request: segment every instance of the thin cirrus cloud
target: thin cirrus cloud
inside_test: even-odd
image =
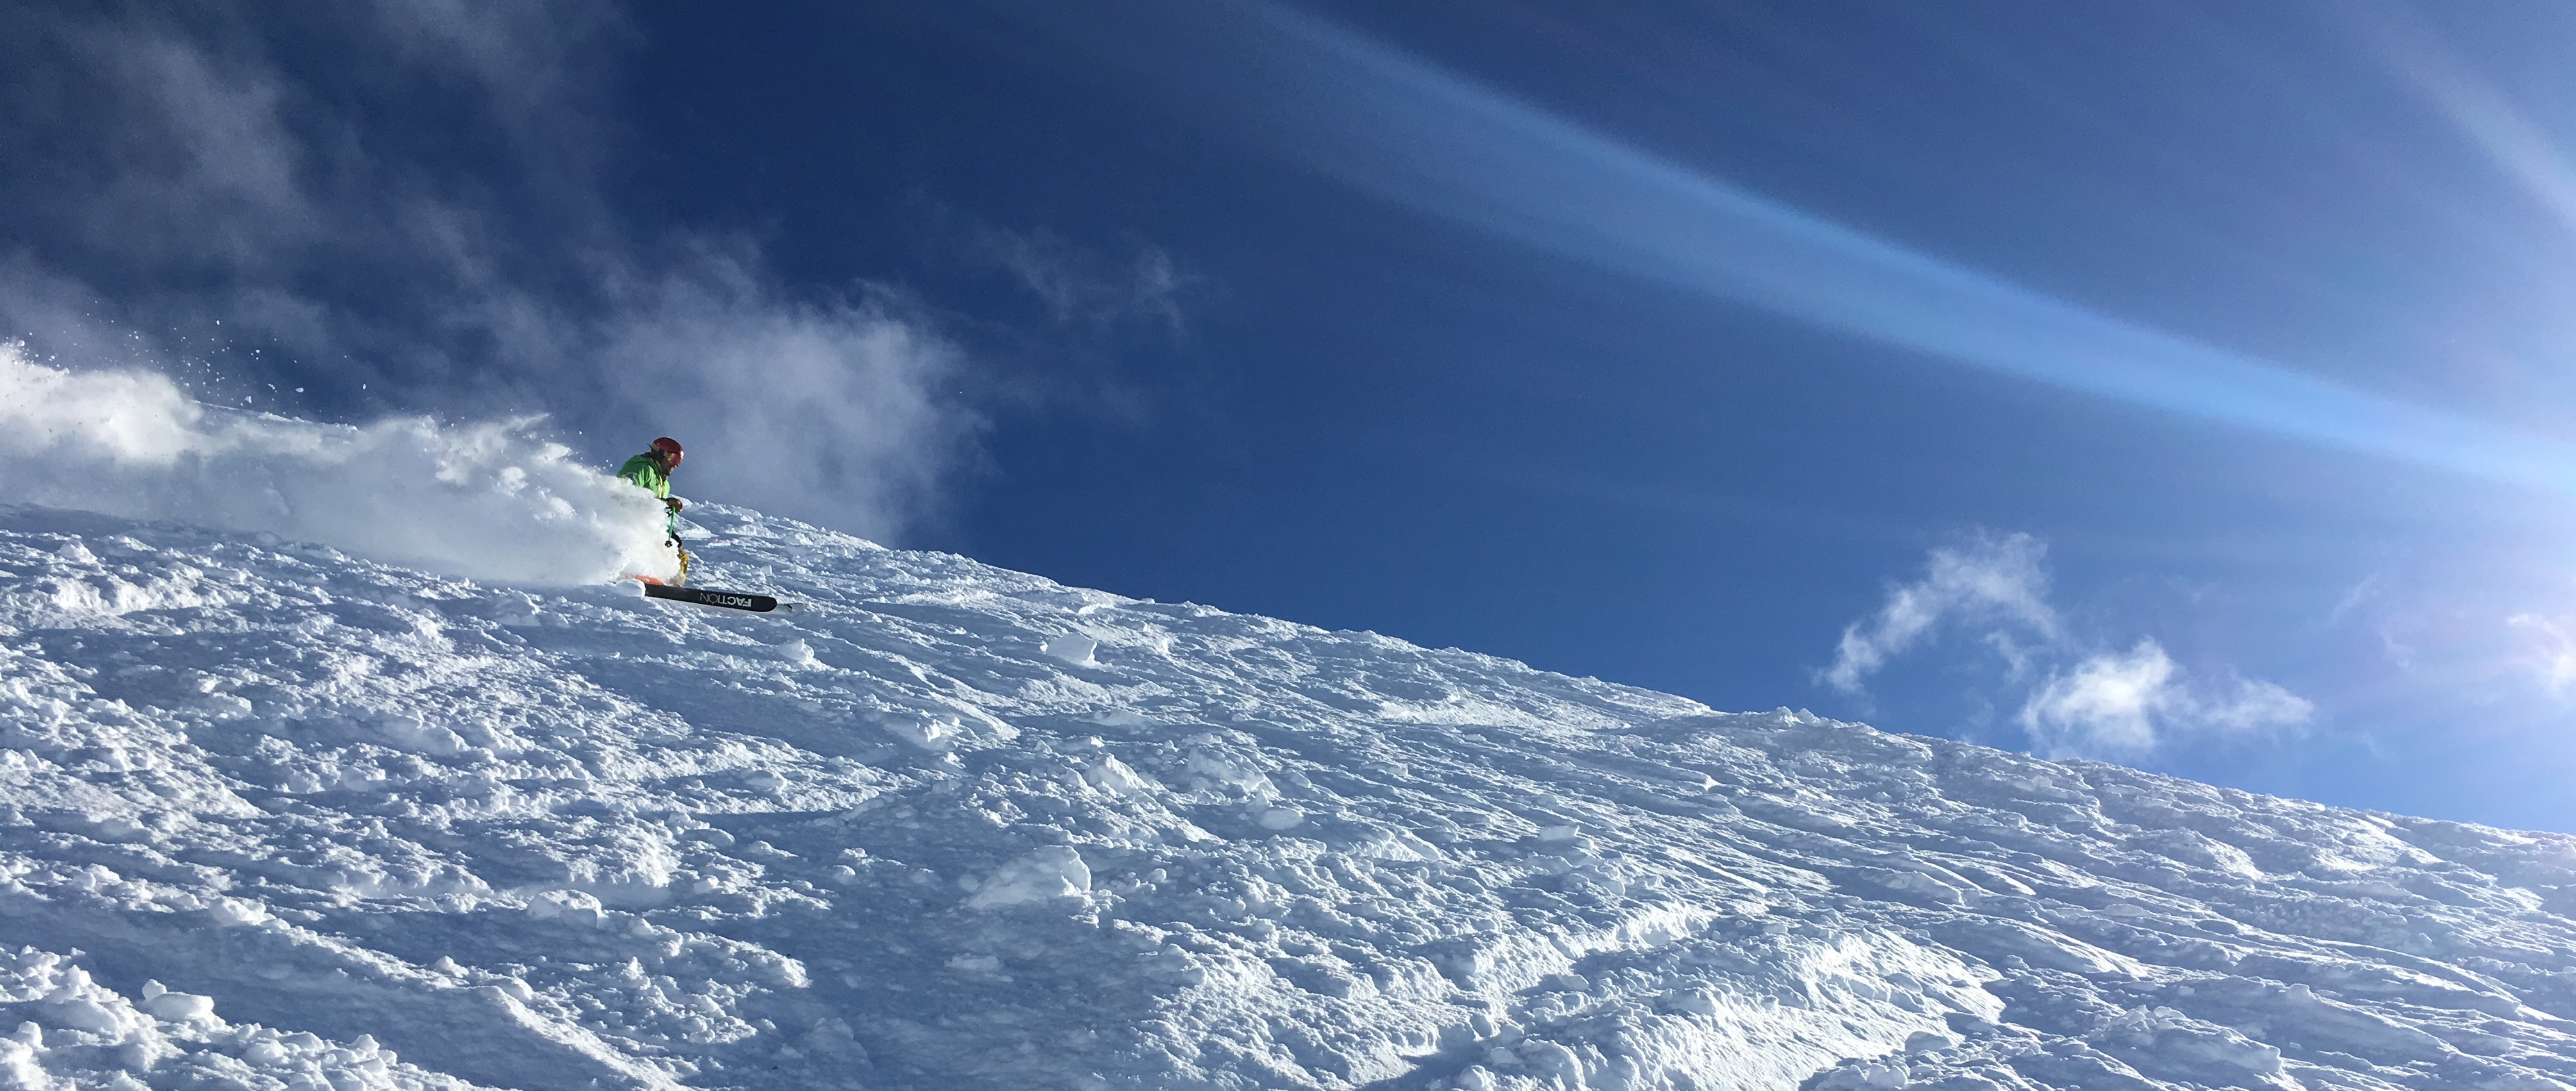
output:
[[[1647,278],[1942,359],[2107,398],[2313,444],[2423,464],[2509,484],[2576,493],[2576,447],[2457,414],[2427,408],[2109,316],[1847,227],[1640,150],[1334,24],[1267,0],[1121,0],[1108,6],[1015,3],[1014,8],[1090,52],[1186,93],[1162,96],[1321,174],[1379,198],[1610,271]]]
[[[887,538],[931,514],[944,476],[966,460],[983,422],[954,396],[970,373],[968,358],[898,294],[860,283],[834,289],[791,287],[771,273],[756,243],[734,232],[628,223],[608,200],[600,166],[615,150],[602,104],[634,36],[616,7],[601,0],[380,0],[347,6],[17,6],[0,18],[0,114],[0,224],[20,245],[0,258],[0,317],[69,367],[204,364],[208,343],[252,346],[202,370],[230,372],[234,395],[272,383],[332,392],[341,413],[430,411],[487,418],[551,411],[557,427],[598,437],[591,458],[615,459],[662,433],[684,436],[693,456],[683,489]],[[254,406],[298,413],[305,406],[269,399]]]
[[[2508,616],[2505,627],[2517,646],[2505,660],[2552,698],[2565,699],[2576,689],[2576,632],[2562,619],[2554,619],[2535,612],[2523,612]]]
[[[2394,72],[2424,95],[2427,102],[2455,126],[2464,139],[2571,231],[2576,231],[2576,163],[2545,127],[2536,123],[2511,97],[2449,51],[2434,27],[2402,6],[2354,5],[2338,10],[2365,42],[2380,54]]]
[[[1158,326],[1175,337],[1185,328],[1181,297],[1198,279],[1184,270],[1167,250],[1148,244],[1137,244],[1124,256],[1081,246],[1045,226],[1021,232],[989,224],[976,224],[972,230],[973,248],[985,259],[1002,270],[1040,302],[1055,323],[1103,328],[1134,320]]]
[[[2022,707],[2015,719],[2034,749],[2050,756],[2141,757],[2181,738],[2244,736],[2295,727],[2312,719],[2314,705],[2275,683],[2238,677],[2230,670],[2208,679],[2188,672],[2153,638],[2142,638],[2126,651],[2095,651],[2051,602],[2045,543],[2031,535],[1980,533],[1961,544],[1931,550],[1920,579],[1890,585],[1882,606],[1871,616],[1845,626],[1832,664],[1817,674],[1818,681],[1851,696],[1866,698],[1866,682],[1900,656],[1957,637],[1969,638],[1999,656],[2007,667],[1999,684],[2008,698],[2018,690]]]

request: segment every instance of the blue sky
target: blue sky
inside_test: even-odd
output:
[[[328,420],[529,414],[605,465],[665,432],[692,446],[679,488],[1117,591],[1466,647],[1741,708],[1804,707],[1893,729],[2122,762],[2260,791],[2490,823],[2575,830],[2576,533],[2576,118],[2563,67],[2576,12],[2542,6],[1538,3],[1030,3],[718,6],[384,0],[337,10],[28,8],[2,17],[0,313],[39,351],[76,366],[158,366],[215,399]]]

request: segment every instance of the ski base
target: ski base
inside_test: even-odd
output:
[[[672,586],[646,581],[643,585],[646,596],[650,597],[753,612],[768,612],[778,609],[780,604],[776,598],[764,595],[680,586]]]

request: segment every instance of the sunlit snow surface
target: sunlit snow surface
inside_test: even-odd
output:
[[[292,543],[43,509],[0,507],[0,1087],[1749,1088],[2560,1088],[2576,1078],[2576,945],[2575,839],[2337,810],[2089,764],[2062,764],[1786,713],[1723,715],[1686,700],[1379,637],[1068,588],[947,555],[900,552],[752,512],[693,506],[707,582],[778,593],[803,609],[764,617],[652,601],[615,588],[523,589],[431,577]]]

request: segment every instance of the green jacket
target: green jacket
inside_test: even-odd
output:
[[[666,499],[670,496],[669,477],[650,452],[632,457],[626,461],[618,472],[618,476],[650,492],[657,498]],[[677,511],[667,513],[668,534],[676,539],[678,518]]]

